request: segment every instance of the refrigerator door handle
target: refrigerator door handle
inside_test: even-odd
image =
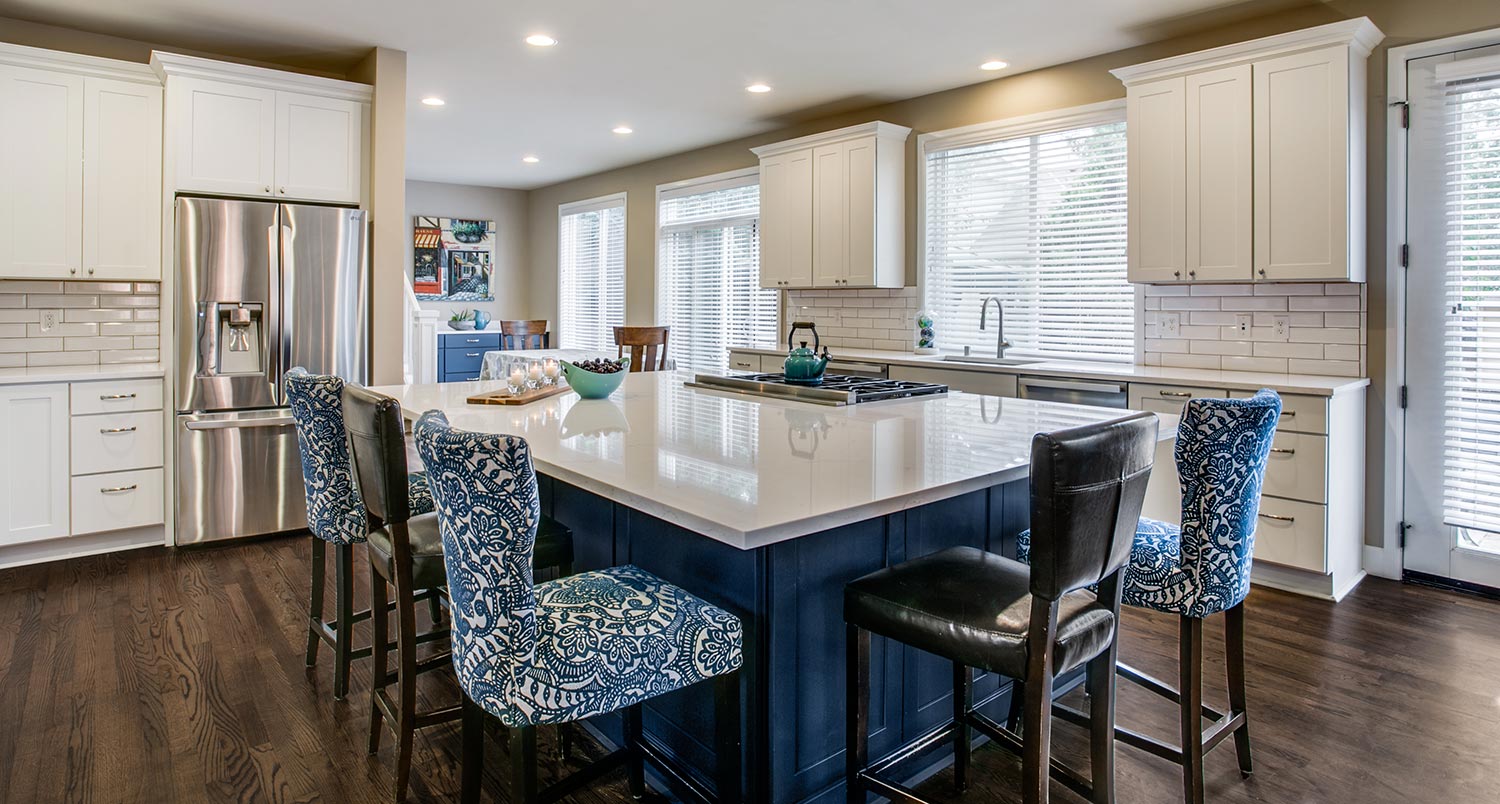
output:
[[[295,426],[295,420],[290,416],[235,419],[211,419],[190,421],[184,422],[184,429],[192,431],[219,430],[268,427]]]

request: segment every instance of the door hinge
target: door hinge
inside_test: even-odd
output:
[[[1401,127],[1404,129],[1409,129],[1410,123],[1410,106],[1408,102],[1402,101],[1392,102],[1391,106],[1396,106],[1401,108]]]
[[[1412,527],[1403,520],[1397,524],[1398,545],[1400,549],[1405,549],[1407,540],[1407,531]]]
[[[1409,266],[1410,251],[1409,244],[1403,243],[1400,250],[1400,263],[1403,268],[1408,268]]]
[[[1409,401],[1408,386],[1403,384],[1399,390],[1399,407],[1404,410],[1408,407]]]

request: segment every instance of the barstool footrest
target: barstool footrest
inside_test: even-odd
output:
[[[1116,670],[1117,674],[1158,695],[1174,703],[1181,704],[1181,694],[1177,689],[1124,663],[1117,663]],[[1224,714],[1206,705],[1202,705],[1202,716],[1210,719],[1217,720],[1222,718]]]
[[[969,711],[966,718],[969,725],[988,737],[997,744],[1019,757],[1023,755],[1024,748],[1020,738],[1003,726],[979,712]],[[1070,767],[1054,757],[1049,757],[1049,771],[1052,778],[1086,800],[1093,800],[1092,783]]]
[[[1118,742],[1180,765],[1183,760],[1183,753],[1180,747],[1171,745],[1146,735],[1116,725],[1115,735]],[[1215,720],[1201,735],[1204,753],[1210,752],[1246,722],[1247,714],[1241,711],[1222,714],[1215,712],[1211,715]],[[1067,706],[1054,703],[1052,708],[1054,716],[1073,725],[1085,728],[1090,726],[1089,715]]]

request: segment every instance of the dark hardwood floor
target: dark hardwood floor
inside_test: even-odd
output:
[[[304,536],[194,550],[157,549],[0,571],[0,800],[9,804],[68,802],[369,802],[389,799],[393,740],[375,757],[366,756],[369,662],[355,662],[351,695],[343,703],[331,700],[331,651],[325,650],[315,671],[304,669],[303,654],[309,540]],[[1497,800],[1500,796],[1500,671],[1500,603],[1372,578],[1339,606],[1258,588],[1250,598],[1247,654],[1256,773],[1241,780],[1231,747],[1215,751],[1207,759],[1209,798],[1215,802],[1360,802],[1366,804]],[[456,800],[459,739],[455,723],[418,734],[410,800]],[[1162,678],[1175,678],[1176,622],[1128,608],[1121,658]],[[961,799],[952,794],[947,770],[927,781],[922,792],[940,801],[1013,802],[1019,762],[987,746],[975,756],[974,788]],[[1120,802],[1180,801],[1177,768],[1123,747],[1118,750]],[[1174,706],[1124,683],[1118,719],[1155,735],[1174,735]],[[1208,698],[1223,704],[1222,617],[1208,624]],[[1055,721],[1055,751],[1086,768],[1083,733]],[[577,797],[582,801],[629,801],[622,774]],[[433,673],[420,684],[425,706],[458,695],[452,681]],[[504,800],[503,752],[492,747],[486,783],[493,800]],[[542,779],[555,778],[557,760],[548,758]],[[358,595],[368,600],[367,575],[361,570]],[[1055,801],[1076,800],[1054,784]]]

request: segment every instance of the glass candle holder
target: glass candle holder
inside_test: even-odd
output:
[[[543,370],[541,363],[536,362],[532,362],[527,365],[526,372],[526,388],[534,390],[542,386]]]
[[[523,362],[519,360],[515,360],[510,363],[506,370],[506,376],[507,388],[511,394],[518,394],[526,389],[526,368]]]
[[[560,366],[557,360],[548,358],[543,365],[543,381],[546,386],[554,386],[559,382],[560,372]]]

